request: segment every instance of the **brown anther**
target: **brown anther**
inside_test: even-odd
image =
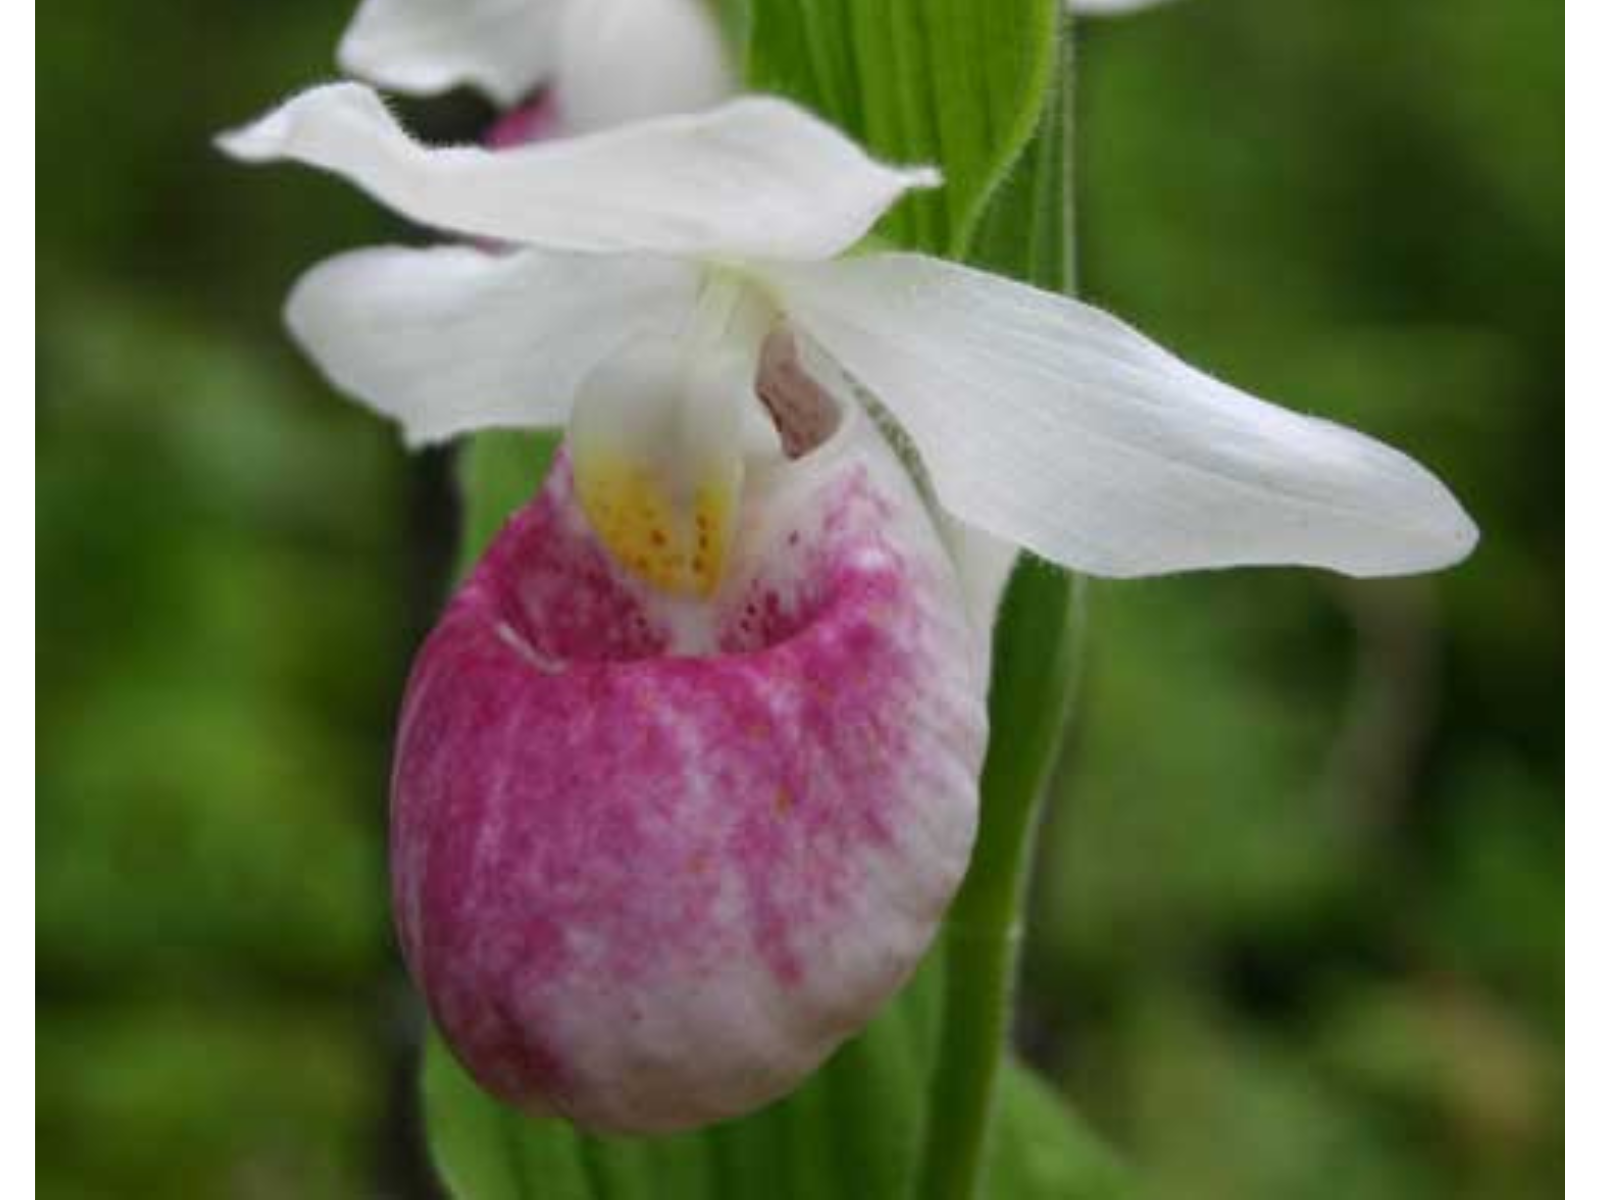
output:
[[[771,416],[786,455],[792,459],[801,457],[827,440],[838,428],[841,417],[837,402],[803,368],[793,333],[781,327],[766,338],[762,347],[756,385],[757,395]]]

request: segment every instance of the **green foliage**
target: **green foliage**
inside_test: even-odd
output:
[[[308,398],[279,350],[266,353],[221,327],[113,289],[82,288],[49,297],[38,364],[53,398],[41,414],[38,484],[46,535],[41,539],[38,746],[39,1130],[42,1192],[51,1196],[281,1194],[338,1197],[360,1191],[366,1164],[351,1131],[373,1122],[381,1104],[382,1062],[371,1016],[370,980],[385,968],[381,841],[386,702],[400,681],[399,538],[388,513],[399,502],[391,437],[351,412]]]
[[[494,431],[476,435],[461,449],[457,476],[462,506],[461,537],[456,556],[458,576],[470,569],[503,525],[508,516],[535,493],[560,443],[557,431]]]
[[[41,1025],[37,1049],[50,1069],[40,1074],[37,1089],[37,1136],[45,1147],[73,1146],[72,1154],[52,1154],[41,1174],[41,1194],[59,1200],[124,1196],[300,1196],[340,1198],[363,1194],[367,1168],[363,1145],[349,1133],[378,1121],[382,1064],[377,1045],[365,1032],[372,1018],[355,1005],[293,999],[263,986],[255,996],[212,996],[205,1002],[172,997],[123,1003],[110,1012],[81,1006],[53,1012]]]
[[[883,219],[878,232],[900,245],[958,258],[966,257],[988,202],[1037,131],[1044,98],[1055,72],[1058,5],[1030,0],[886,0],[866,4],[842,0],[754,0],[747,76],[751,87],[792,96],[850,132],[859,141],[892,161],[937,164],[945,174],[945,187],[908,197]]]
[[[478,1200],[589,1200],[678,1200],[689,1197],[770,1197],[774,1200],[831,1200],[851,1196],[895,1196],[904,1190],[907,1161],[915,1146],[914,1100],[927,1085],[911,1021],[903,1007],[844,1050],[825,1072],[759,1118],[730,1122],[696,1134],[646,1139],[592,1139],[579,1135],[563,1122],[528,1118],[497,1103],[476,1087],[440,1042],[430,1043],[423,1089],[433,1145],[442,1178],[453,1195]],[[1045,1196],[1055,1200],[1113,1200],[1132,1195],[1122,1166],[1062,1106],[1059,1096],[1024,1067],[1013,1065],[1003,1073],[999,1093],[998,1146],[987,1195],[999,1200]]]
[[[1046,842],[1028,963],[1037,1054],[1136,1164],[1156,1200],[1560,1196],[1561,881],[1560,674],[1560,228],[1559,4],[1492,2],[1288,6],[1238,1],[1178,5],[1082,30],[1080,185],[1085,290],[1188,356],[1255,391],[1388,437],[1439,469],[1481,521],[1485,542],[1463,567],[1429,580],[1350,584],[1307,573],[1238,573],[1096,587],[1083,728]]]

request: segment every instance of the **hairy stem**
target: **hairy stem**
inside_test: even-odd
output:
[[[998,1078],[1008,1047],[1012,993],[1022,936],[1022,918],[1034,831],[1067,719],[1086,591],[1084,582],[1026,557],[1013,575],[996,634],[996,675],[990,702],[993,730],[982,782],[984,813],[972,866],[948,918],[945,933],[944,1003],[916,1191],[919,1200],[969,1200],[979,1194]]]

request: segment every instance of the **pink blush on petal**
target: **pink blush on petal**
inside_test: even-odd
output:
[[[561,132],[560,110],[550,89],[543,89],[531,99],[505,113],[492,123],[483,136],[483,144],[491,150],[503,150],[557,137]]]

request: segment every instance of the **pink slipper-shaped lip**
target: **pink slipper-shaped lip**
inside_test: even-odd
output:
[[[482,1086],[527,1111],[554,1111],[591,1130],[648,1132],[686,1128],[743,1113],[787,1092],[883,1005],[923,954],[966,866],[977,817],[977,778],[986,734],[981,659],[953,569],[912,485],[862,413],[817,451],[749,479],[731,571],[711,603],[664,598],[617,569],[582,517],[564,453],[537,497],[516,514],[454,599],[418,657],[405,698],[393,782],[392,864],[398,925],[405,956],[445,1037]]]

